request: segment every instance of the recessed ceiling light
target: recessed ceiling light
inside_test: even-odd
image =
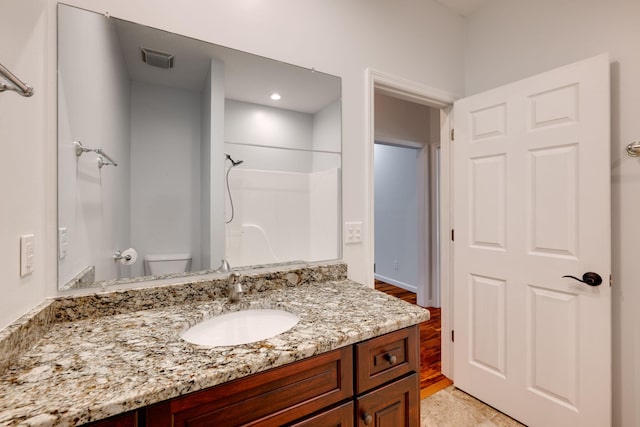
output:
[[[281,95],[277,93],[272,93],[270,96],[271,99],[275,101],[279,100],[281,99]]]

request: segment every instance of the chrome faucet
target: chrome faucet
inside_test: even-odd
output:
[[[232,302],[238,302],[243,294],[243,290],[240,281],[240,274],[237,272],[232,272],[229,276],[228,282],[228,286],[229,300]]]

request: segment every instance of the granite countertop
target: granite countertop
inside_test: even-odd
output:
[[[106,315],[97,315],[52,323],[34,346],[15,357],[0,374],[0,425],[53,426],[77,425],[104,418],[229,381],[361,341],[428,320],[428,311],[348,280],[334,280],[321,282],[312,281],[247,293],[239,303],[231,303],[224,297],[200,301],[174,301],[169,305]],[[183,341],[179,335],[193,324],[217,314],[249,308],[277,308],[289,311],[300,317],[300,322],[292,329],[271,339],[237,346],[206,348]]]

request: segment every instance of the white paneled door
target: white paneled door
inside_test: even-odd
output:
[[[454,211],[454,381],[456,386],[530,426],[606,426],[611,424],[610,179],[610,108],[608,55],[602,55],[457,101],[454,105],[453,177]],[[589,271],[602,277],[601,285],[587,284],[565,275],[581,278]]]

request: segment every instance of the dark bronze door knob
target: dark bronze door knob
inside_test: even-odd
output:
[[[586,284],[590,286],[598,286],[602,283],[602,279],[600,275],[596,273],[592,272],[588,272],[583,275],[582,279],[580,279],[574,276],[569,275],[561,276],[564,278],[571,278],[578,281]]]

